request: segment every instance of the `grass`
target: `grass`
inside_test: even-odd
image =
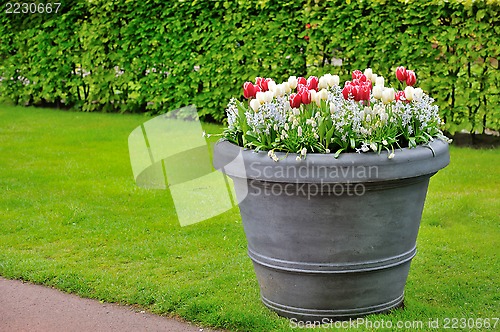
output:
[[[80,113],[0,105],[0,275],[47,285],[80,295],[105,301],[136,305],[158,314],[176,316],[207,326],[237,331],[289,331],[291,323],[267,310],[260,302],[257,283],[250,260],[246,254],[246,243],[238,211],[234,209],[208,221],[181,228],[177,221],[169,191],[140,189],[134,183],[128,155],[127,140],[129,132],[149,118],[138,115]],[[432,177],[418,240],[419,253],[413,261],[406,290],[405,307],[388,315],[371,315],[367,322],[376,322],[421,321],[425,324],[437,318],[442,327],[445,318],[491,318],[499,316],[500,285],[498,275],[499,267],[500,209],[500,150],[478,150],[451,147],[451,165]],[[216,125],[206,125],[208,132],[220,131]]]

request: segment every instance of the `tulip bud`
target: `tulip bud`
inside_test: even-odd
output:
[[[382,97],[382,93],[384,88],[382,86],[376,85],[375,85],[372,90],[374,98],[379,99],[383,98]]]
[[[285,93],[285,89],[283,84],[279,84],[275,86],[275,88],[274,92],[276,97],[282,97]]]
[[[296,76],[290,76],[288,80],[288,82],[290,86],[291,89],[295,89],[297,86],[298,82]]]
[[[418,101],[422,98],[423,94],[423,90],[420,88],[415,88],[413,91],[413,99]]]
[[[318,85],[318,89],[323,89],[328,87],[328,77],[326,76],[322,76],[319,78]]]
[[[252,99],[250,102],[250,106],[254,112],[257,112],[260,106],[260,102],[256,99]]]
[[[267,91],[263,94],[265,94],[264,99],[265,103],[271,103],[274,97],[274,92],[272,91]]]
[[[411,101],[413,100],[413,93],[415,89],[411,86],[407,86],[404,91],[404,92],[406,99],[406,100]]]
[[[332,86],[338,86],[340,83],[340,77],[337,75],[333,75],[332,75],[330,80],[329,78],[329,85]]]
[[[250,82],[245,82],[243,86],[244,92],[244,97],[247,99],[254,98],[256,94],[256,91],[254,85]]]
[[[319,97],[317,97],[321,100],[327,100],[328,98],[328,91],[325,89],[321,89],[318,93]]]
[[[354,97],[353,92],[353,87],[354,87],[348,80],[345,84],[345,86],[342,91],[343,96],[346,100]]]
[[[416,76],[414,72],[415,71],[409,70],[407,71],[406,84],[409,86],[413,86],[416,82]]]
[[[398,80],[402,82],[406,80],[407,76],[407,72],[405,68],[406,67],[400,66],[396,69],[396,76]]]
[[[373,73],[371,68],[366,68],[364,72],[364,76],[365,75],[367,79],[371,81]]]
[[[352,94],[354,98],[355,101],[360,101],[362,96],[361,87],[357,85],[352,87]]]
[[[385,88],[382,93],[382,100],[384,104],[387,104],[391,102],[395,99],[395,92],[393,88]]]
[[[272,81],[271,79],[267,78],[257,77],[256,80],[256,86],[257,84],[260,88],[262,92],[265,92],[269,90],[269,89],[268,85],[270,81]]]
[[[404,91],[397,91],[395,94],[395,100],[398,101],[402,101],[402,102],[406,101],[406,99]]]
[[[307,104],[311,103],[311,92],[307,88],[305,89],[301,89],[303,90],[299,93],[301,98],[302,103],[307,105]]]
[[[315,76],[311,76],[307,79],[307,83],[306,85],[309,91],[310,90],[316,90],[317,92],[318,86],[318,78]]]
[[[376,77],[376,86],[379,86],[383,88],[384,86],[384,78],[383,76],[380,76]]]
[[[282,84],[284,89],[284,93],[290,93],[292,88],[291,87],[290,83],[288,81],[283,83]]]
[[[364,74],[359,70],[354,70],[352,73],[352,77],[353,81],[355,79],[359,79],[360,76]]]
[[[370,79],[373,85],[374,84],[376,83],[376,80],[378,76],[377,74],[372,74]]]
[[[336,108],[335,104],[331,103],[330,106],[330,113],[333,114],[335,113],[337,109]]]
[[[258,103],[262,104],[266,102],[266,94],[267,93],[263,92],[260,91],[256,93],[256,99],[260,102]]]
[[[358,95],[359,93],[358,99],[361,100],[369,100],[370,98],[371,87],[371,83],[367,83],[369,84],[364,84],[358,87]]]
[[[310,90],[311,100],[311,101],[317,103],[315,104],[319,104],[317,102],[317,97],[318,93],[314,90]]]
[[[276,83],[272,80],[271,79],[268,83],[268,87],[269,91],[274,91],[275,87],[276,87]]]
[[[296,93],[292,93],[291,95],[290,93],[289,100],[290,106],[293,108],[299,108],[301,103],[301,97],[300,95]]]
[[[256,77],[255,80],[255,85],[259,86],[260,88],[261,86],[261,81],[264,79],[261,77]]]
[[[306,84],[307,86],[307,81],[304,77],[300,77],[298,78],[297,79],[297,84],[300,84],[305,86]]]

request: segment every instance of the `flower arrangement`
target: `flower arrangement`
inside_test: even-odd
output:
[[[279,84],[269,78],[256,77],[255,83],[246,82],[242,88],[246,101],[241,102],[234,98],[230,100],[226,110],[228,122],[228,126],[222,135],[224,139],[240,146],[258,151],[267,151],[272,160],[279,161],[275,152],[297,153],[297,160],[305,158],[308,153],[332,153],[336,159],[343,152],[355,152],[362,153],[373,151],[378,153],[387,149],[389,160],[395,156],[395,149],[407,147],[411,148],[427,143],[435,138],[447,139],[440,130],[442,123],[438,113],[438,107],[432,103],[435,101],[419,88],[415,88],[416,78],[415,72],[399,66],[396,71],[396,78],[400,81],[401,91],[385,85],[384,77],[374,74],[370,68],[362,72],[356,69],[352,74],[352,80],[347,80],[341,88],[339,76],[329,74],[319,77],[312,76],[308,78],[291,76],[287,81]]]

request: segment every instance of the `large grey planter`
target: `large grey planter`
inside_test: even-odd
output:
[[[325,154],[308,154],[305,160],[297,161],[295,155],[277,154],[281,161],[275,162],[264,152],[255,153],[225,141],[217,143],[214,148],[214,165],[233,179],[248,245],[248,253],[253,262],[264,304],[280,315],[305,321],[323,321],[327,319],[345,319],[375,313],[385,312],[402,304],[405,285],[412,259],[416,253],[416,240],[430,177],[449,163],[448,144],[439,139],[425,146],[397,151],[394,159],[388,159],[386,153],[343,154],[337,159]]]

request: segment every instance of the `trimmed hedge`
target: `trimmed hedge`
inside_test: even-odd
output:
[[[352,70],[370,67],[396,84],[392,74],[399,64],[417,71],[417,84],[435,98],[451,133],[463,129],[482,132],[485,127],[500,130],[500,77],[499,64],[500,6],[498,1],[433,2],[287,0],[283,1],[262,0],[228,1],[128,1],[108,0],[76,1],[64,1],[57,14],[4,14],[0,18],[0,97],[24,104],[64,106],[89,111],[147,112],[157,114],[189,104],[196,104],[201,113],[216,120],[223,120],[225,107],[230,97],[241,95],[243,83],[258,76],[267,76],[279,81],[291,76],[319,75],[329,72],[346,77]]]

